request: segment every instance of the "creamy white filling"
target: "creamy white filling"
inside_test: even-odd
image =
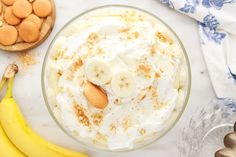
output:
[[[107,144],[109,149],[133,148],[135,141],[147,135],[161,131],[176,105],[178,98],[178,92],[179,82],[184,85],[184,71],[181,69],[181,76],[179,71],[182,67],[182,51],[177,41],[173,38],[173,44],[161,41],[156,36],[156,32],[167,33],[171,39],[173,37],[165,26],[159,23],[152,23],[147,20],[137,20],[140,13],[137,12],[138,15],[133,15],[136,20],[129,22],[120,17],[108,15],[99,17],[95,17],[85,20],[77,21],[77,23],[85,26],[82,31],[74,25],[67,29],[67,35],[61,36],[56,41],[52,50],[54,52],[49,63],[52,69],[55,69],[61,73],[57,80],[56,104],[60,111],[59,115],[63,125],[72,132],[78,132],[78,137],[90,138],[99,142]],[[85,61],[94,56],[98,56],[108,63],[113,73],[126,68],[135,74],[135,81],[137,85],[135,92],[130,97],[124,98],[117,98],[112,90],[110,84],[100,86],[107,92],[109,103],[102,113],[103,118],[99,126],[93,123],[92,114],[102,111],[91,106],[87,101],[83,94],[83,87],[79,82],[86,79],[84,68]],[[85,126],[79,122],[73,109],[75,103],[81,105],[85,110],[86,115],[90,121],[91,125],[89,127]],[[140,63],[148,64],[150,68],[149,75],[149,79],[137,73],[137,68]],[[78,58],[83,58],[84,65],[72,72],[72,78],[68,78],[71,73],[70,68]],[[98,34],[98,41],[94,42],[90,47],[85,45],[92,32]],[[139,96],[142,91],[147,91],[145,98],[139,101]],[[151,54],[151,47],[156,44],[157,46],[156,54]],[[148,89],[151,85],[157,96],[154,97]],[[103,136],[106,140],[100,141],[98,134]],[[119,99],[119,105],[115,104],[115,99]],[[161,73],[159,77],[155,76],[157,72]],[[97,53],[99,48],[103,53]],[[121,30],[128,28],[122,32]],[[176,80],[178,81],[176,88]],[[50,74],[55,76],[55,73]]]

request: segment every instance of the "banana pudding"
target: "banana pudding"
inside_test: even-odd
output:
[[[133,149],[136,143],[147,139],[153,135],[161,136],[164,130],[171,128],[169,124],[176,120],[184,105],[187,93],[188,71],[183,50],[177,38],[169,28],[155,17],[142,11],[132,8],[112,7],[98,9],[85,14],[76,19],[61,31],[56,39],[52,44],[50,49],[45,72],[45,87],[47,99],[58,122],[74,137],[84,142],[98,145],[102,145],[109,150]]]

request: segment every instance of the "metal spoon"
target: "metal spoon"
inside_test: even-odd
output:
[[[235,121],[234,128],[234,132],[236,132],[236,123]]]
[[[229,148],[224,148],[219,150],[215,153],[215,157],[236,157],[235,151]]]

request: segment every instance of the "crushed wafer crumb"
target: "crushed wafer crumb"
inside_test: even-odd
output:
[[[125,28],[122,28],[117,31],[121,33],[127,32],[131,29],[128,27]]]
[[[100,113],[96,113],[91,116],[93,120],[93,123],[98,126],[99,124],[100,126],[100,122],[101,123],[103,119],[103,115]]]
[[[120,33],[122,33],[122,37],[119,39],[124,40],[129,40],[138,39],[140,35],[139,32],[135,31],[131,31],[131,28],[129,27],[124,27],[126,28],[122,28],[117,31]]]
[[[142,63],[138,65],[138,73],[142,75],[147,78],[151,78],[151,77],[150,73],[151,69],[150,65],[149,65]]]
[[[114,101],[114,104],[119,105],[121,103],[121,99],[120,98],[116,98]]]
[[[155,88],[152,88],[151,93],[153,97],[156,97],[157,96],[157,92]]]
[[[155,78],[160,78],[161,75],[160,72],[156,72],[155,74]]]
[[[139,33],[137,32],[133,32],[133,34],[136,40],[139,36]]]
[[[107,138],[105,136],[98,132],[95,137],[95,140],[92,142],[97,143],[98,140],[100,144],[101,142],[106,143],[107,142]]]
[[[98,34],[94,32],[92,32],[89,36],[87,40],[88,45],[89,44],[92,44],[98,40]]]
[[[141,135],[145,135],[146,131],[144,128],[141,128],[139,131],[139,132]]]
[[[155,55],[157,51],[157,46],[158,45],[154,44],[151,46],[150,53],[151,55]]]
[[[81,108],[83,107],[81,107],[77,104],[74,105],[74,110],[77,117],[80,123],[81,123],[86,126],[89,126],[90,124],[88,117],[86,116],[83,109]]]
[[[105,53],[103,49],[101,48],[97,48],[96,53],[98,55],[103,55]]]
[[[75,73],[83,64],[83,62],[81,58],[79,58],[70,66],[69,70],[66,74],[66,79],[70,80],[74,78],[73,77]]]
[[[127,118],[124,118],[122,125],[123,128],[126,132],[131,126],[131,119],[130,121],[129,117],[125,117]]]
[[[158,101],[159,100],[154,99],[156,100],[153,100],[153,105],[154,109],[158,110],[164,107],[166,104]]]
[[[163,73],[165,71],[161,68],[160,67],[160,72]]]
[[[141,70],[146,73],[150,72],[151,69],[149,65],[141,64],[139,66],[140,70]]]
[[[138,32],[134,32],[128,31],[127,32],[123,32],[123,36],[120,38],[123,40],[130,40],[137,39],[139,37],[139,33]]]
[[[139,95],[138,98],[140,101],[144,99],[146,97],[147,93],[146,91],[142,91]]]
[[[173,44],[173,40],[166,34],[160,32],[156,32],[156,36],[163,42],[167,42],[168,43],[171,45]]]
[[[84,80],[79,80],[79,85],[82,86],[86,83],[85,82]]]
[[[35,59],[34,55],[33,55],[28,52],[23,52],[18,55],[20,61],[23,65],[24,67],[28,67],[37,63],[36,59]]]
[[[117,129],[115,125],[113,124],[110,125],[110,130],[114,135],[116,133],[116,129]]]
[[[57,74],[58,76],[62,76],[62,72],[60,71],[58,71]]]
[[[71,68],[73,68],[71,70],[73,71],[78,69],[79,68],[83,65],[83,60],[82,62],[81,58],[78,58],[74,64],[73,64]]]
[[[148,88],[150,92],[152,97],[156,97],[157,96],[157,92],[156,88],[152,87],[154,86],[149,86]]]
[[[59,58],[63,58],[64,55],[67,50],[67,48],[66,48],[62,50],[59,50],[52,55],[52,57],[54,60],[58,60]]]

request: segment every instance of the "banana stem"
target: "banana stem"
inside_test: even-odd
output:
[[[13,96],[13,91],[12,93],[13,89],[13,86],[14,76],[10,78],[8,82],[7,91],[5,97],[6,98],[12,98]]]
[[[4,77],[3,77],[0,83],[0,91],[1,91],[6,82],[7,79]]]
[[[8,65],[4,73],[3,77],[7,79],[9,79],[15,76],[15,75],[18,71],[18,66],[15,64],[11,64],[9,65]]]
[[[15,64],[12,64],[8,65],[5,71],[1,81],[0,84],[0,91],[4,85],[6,81],[10,81],[8,83],[7,92],[5,96],[5,97],[10,98],[13,96],[12,91],[13,82],[15,75],[18,71],[18,66]]]

